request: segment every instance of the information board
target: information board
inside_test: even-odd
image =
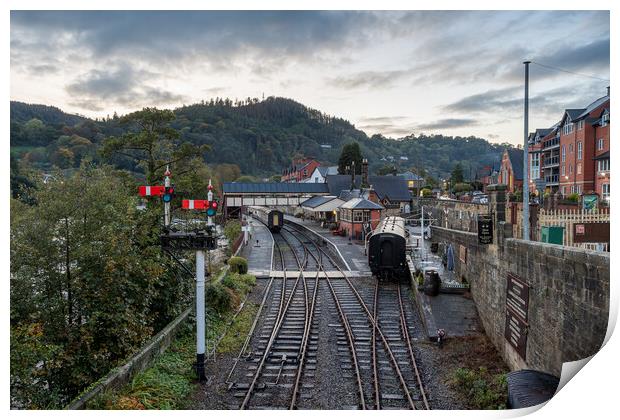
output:
[[[493,241],[493,228],[492,219],[488,217],[478,216],[478,236],[479,244],[491,244]]]
[[[525,358],[527,343],[527,338],[529,298],[529,286],[520,278],[512,273],[507,273],[506,303],[506,313],[505,336],[506,340],[512,345],[523,358]]]

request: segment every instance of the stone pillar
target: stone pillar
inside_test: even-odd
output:
[[[498,240],[500,237],[504,237],[503,225],[506,220],[506,194],[507,186],[503,184],[493,184],[486,187],[489,197],[489,204],[492,217],[494,233],[494,244],[498,244]],[[500,230],[502,231],[500,236]]]

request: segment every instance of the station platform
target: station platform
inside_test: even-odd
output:
[[[428,296],[423,291],[416,288],[415,295],[421,317],[424,323],[427,336],[432,340],[437,340],[437,329],[444,329],[447,337],[462,337],[480,334],[483,330],[475,304],[468,291],[469,287],[458,281],[454,272],[447,270],[443,265],[440,254],[432,254],[430,247],[433,239],[426,239],[421,248],[414,251],[412,255],[408,256],[408,262],[414,279],[415,267],[432,267],[437,270],[442,282],[439,295],[435,296]],[[409,228],[410,234],[420,236],[420,228]]]
[[[364,256],[364,246],[358,241],[350,241],[345,237],[333,235],[329,229],[321,227],[318,222],[307,220],[303,220],[286,214],[285,219],[292,222],[303,226],[311,230],[315,233],[323,237],[327,242],[332,244],[339,254],[347,266],[348,271],[359,275],[370,276],[371,274],[366,254]]]
[[[265,271],[268,277],[272,267],[273,242],[273,238],[267,227],[260,222],[250,218],[247,219],[251,227],[251,237],[246,245],[238,255],[248,260],[248,272],[262,278]]]

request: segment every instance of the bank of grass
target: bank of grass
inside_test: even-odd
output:
[[[492,374],[484,367],[479,367],[478,369],[458,368],[454,370],[451,384],[457,391],[470,408],[474,409],[489,410],[505,409],[507,398],[507,382],[505,373],[498,373]]]
[[[158,356],[152,366],[134,377],[131,383],[116,392],[105,393],[89,403],[87,408],[92,409],[184,409],[189,396],[195,391],[198,385],[193,367],[195,360],[195,342],[194,323],[189,321],[167,351]],[[207,343],[215,343],[224,334],[217,348],[217,353],[223,354],[239,351],[251,326],[254,317],[257,311],[257,305],[248,302],[233,320],[237,310],[238,304],[251,289],[256,279],[252,276],[229,273],[220,282],[210,285],[217,288],[219,294],[224,293],[230,297],[229,306],[212,309],[207,315]],[[213,351],[208,347],[207,352]]]

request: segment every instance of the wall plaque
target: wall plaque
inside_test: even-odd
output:
[[[479,244],[491,244],[493,241],[493,228],[492,219],[486,217],[478,216],[478,236]]]
[[[507,276],[506,301],[506,313],[505,336],[506,340],[515,348],[519,355],[525,359],[526,354],[527,340],[529,297],[529,286],[521,278],[509,272]]]

